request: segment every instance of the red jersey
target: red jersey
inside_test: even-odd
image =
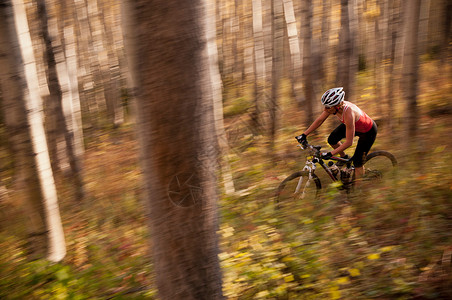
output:
[[[357,107],[360,113],[360,115],[356,121],[355,122],[355,132],[364,133],[368,132],[372,127],[373,125],[373,120],[363,111],[358,107]],[[349,108],[349,104],[345,103],[344,105],[344,109],[340,121],[345,124],[344,119],[345,111]]]

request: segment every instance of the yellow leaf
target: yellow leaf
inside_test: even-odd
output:
[[[275,279],[279,279],[283,276],[279,273],[276,273],[274,274],[269,278],[275,280]]]
[[[332,300],[336,300],[341,298],[341,294],[338,288],[339,287],[331,287],[330,290],[330,295]]]
[[[246,240],[244,241],[240,241],[237,247],[237,251],[238,250],[244,249],[248,247],[248,241]]]
[[[295,257],[287,256],[282,258],[282,262],[290,262],[296,260],[296,259]]]
[[[380,248],[380,251],[383,252],[388,252],[392,250],[393,250],[394,246],[387,246]]]
[[[267,297],[270,293],[266,290],[264,291],[262,291],[256,294],[254,298],[257,299],[263,298]]]
[[[444,151],[446,147],[445,145],[441,145],[443,146],[439,146],[435,148],[434,153],[439,153]]]
[[[294,281],[294,276],[291,274],[290,274],[286,276],[285,275],[284,280],[286,282],[290,282]]]
[[[337,284],[343,285],[351,283],[350,282],[349,277],[345,276],[344,276],[342,277],[341,277],[336,280]]]
[[[372,253],[374,254],[370,254],[368,257],[369,260],[376,260],[380,258],[380,254],[378,253]]]
[[[313,220],[308,218],[309,219],[306,219],[302,222],[307,225],[308,224],[314,223],[313,222]]]
[[[360,270],[355,268],[351,268],[353,269],[349,269],[349,272],[350,276],[355,277],[362,275],[360,274]]]

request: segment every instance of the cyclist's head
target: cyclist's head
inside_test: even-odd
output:
[[[342,87],[336,87],[338,88],[333,88],[326,91],[323,95],[321,99],[321,103],[327,108],[333,107],[339,104],[344,100],[345,92],[344,92]]]

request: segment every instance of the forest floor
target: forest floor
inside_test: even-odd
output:
[[[268,142],[264,136],[253,137],[248,126],[247,108],[242,99],[227,102],[225,108],[225,122],[231,149],[227,157],[231,165],[236,192],[230,195],[221,194],[219,201],[220,211],[220,258],[223,274],[223,290],[228,299],[452,299],[452,175],[450,162],[452,158],[451,114],[441,114],[442,108],[448,108],[447,95],[440,99],[441,92],[426,85],[420,104],[423,117],[419,119],[419,139],[417,151],[407,149],[403,138],[406,131],[381,127],[381,132],[373,148],[388,150],[395,154],[400,162],[397,178],[368,186],[359,197],[347,202],[343,201],[344,194],[328,185],[318,204],[308,203],[295,207],[290,215],[281,215],[273,205],[274,191],[281,180],[302,165],[304,157],[297,147],[294,136],[302,131],[301,112],[293,105],[284,101],[280,113],[282,117],[274,150],[270,151]],[[138,147],[133,126],[125,126],[119,129],[88,135],[85,162],[86,199],[80,203],[73,203],[70,186],[63,180],[58,180],[60,206],[68,250],[63,263],[51,264],[43,260],[27,261],[26,245],[21,237],[25,231],[20,199],[15,199],[13,190],[0,203],[1,219],[0,230],[0,299],[156,299],[152,261],[148,253],[150,237],[142,198],[141,175],[138,159]],[[314,143],[324,145],[331,124],[309,139]],[[361,105],[366,105],[367,93],[364,88],[359,92]],[[364,108],[375,113],[373,105]],[[289,224],[288,219],[298,221]]]

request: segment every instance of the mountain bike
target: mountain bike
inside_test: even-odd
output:
[[[317,165],[320,165],[325,172],[332,183],[338,188],[348,194],[352,191],[355,181],[355,172],[351,158],[330,157],[327,164],[320,154],[321,146],[313,146],[306,141],[298,146],[302,149],[307,151],[307,159],[304,167],[300,170],[290,175],[281,182],[276,190],[275,201],[278,209],[283,205],[287,206],[291,209],[295,209],[294,206],[300,200],[306,200],[305,203],[310,203],[318,198],[322,190],[322,184],[320,178],[316,173]],[[362,181],[375,181],[380,180],[385,177],[393,176],[397,164],[397,160],[394,155],[386,151],[374,151],[367,155],[364,165],[365,172]]]

